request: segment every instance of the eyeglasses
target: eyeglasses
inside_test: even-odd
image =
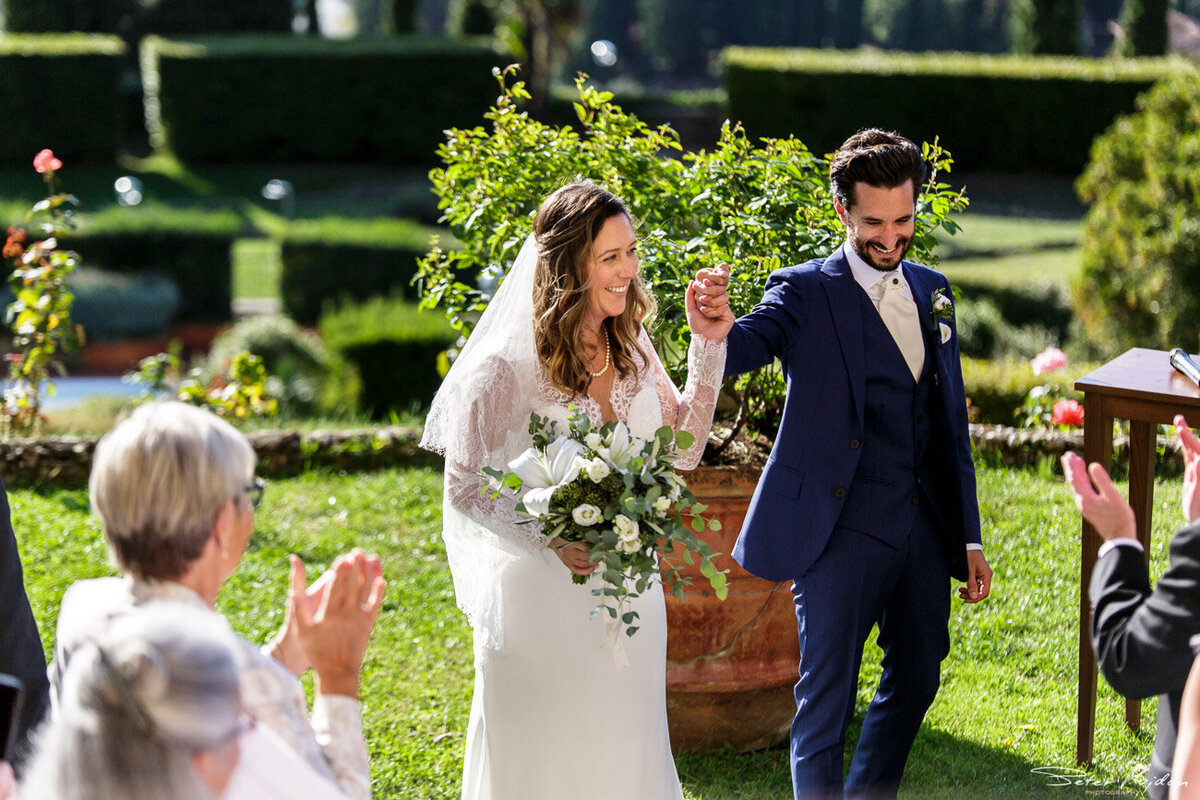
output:
[[[250,506],[252,510],[257,510],[261,504],[265,488],[265,480],[255,475],[250,484],[244,487]]]

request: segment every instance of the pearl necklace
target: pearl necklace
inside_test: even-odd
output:
[[[609,369],[611,365],[611,343],[607,329],[605,332],[605,360],[604,367],[598,372],[589,372],[593,378],[598,378],[604,375]]]

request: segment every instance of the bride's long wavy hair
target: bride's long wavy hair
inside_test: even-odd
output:
[[[595,238],[604,223],[618,214],[631,218],[624,204],[608,191],[590,182],[578,182],[561,187],[543,201],[534,219],[534,231],[538,248],[538,260],[533,289],[534,335],[538,356],[547,369],[551,383],[572,395],[585,394],[591,381],[587,347],[583,335],[590,285],[588,270]],[[639,273],[631,283],[623,313],[603,321],[610,336],[613,368],[623,379],[638,369],[633,353],[645,364],[649,359],[638,343],[640,328],[653,314],[656,306],[653,297],[644,286]]]

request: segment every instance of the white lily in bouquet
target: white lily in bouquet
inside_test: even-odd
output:
[[[493,484],[484,489],[495,499],[506,489],[516,493],[515,511],[528,522],[541,524],[547,543],[557,538],[587,545],[591,561],[598,562],[599,586],[591,591],[600,599],[591,616],[605,611],[631,636],[637,631],[637,612],[628,609],[629,602],[659,579],[681,601],[690,578],[682,573],[680,559],[689,564],[699,563],[701,575],[707,578],[716,596],[723,600],[727,594],[726,577],[713,563],[714,550],[695,533],[720,529],[720,522],[701,517],[707,506],[698,503],[673,465],[676,448],[688,448],[693,442],[691,434],[662,426],[649,441],[632,435],[623,422],[607,423],[596,430],[585,413],[572,405],[568,419],[569,433],[558,435],[556,422],[532,413],[530,427],[532,446],[507,465],[509,472],[484,467]],[[584,585],[590,578],[573,574],[574,582]]]

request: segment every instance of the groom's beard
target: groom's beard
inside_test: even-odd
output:
[[[879,255],[872,245],[882,244],[876,240],[862,240],[852,236],[849,243],[853,249],[868,265],[881,272],[889,272],[897,268],[912,245],[912,240],[906,237],[898,239],[892,253],[885,258]]]

